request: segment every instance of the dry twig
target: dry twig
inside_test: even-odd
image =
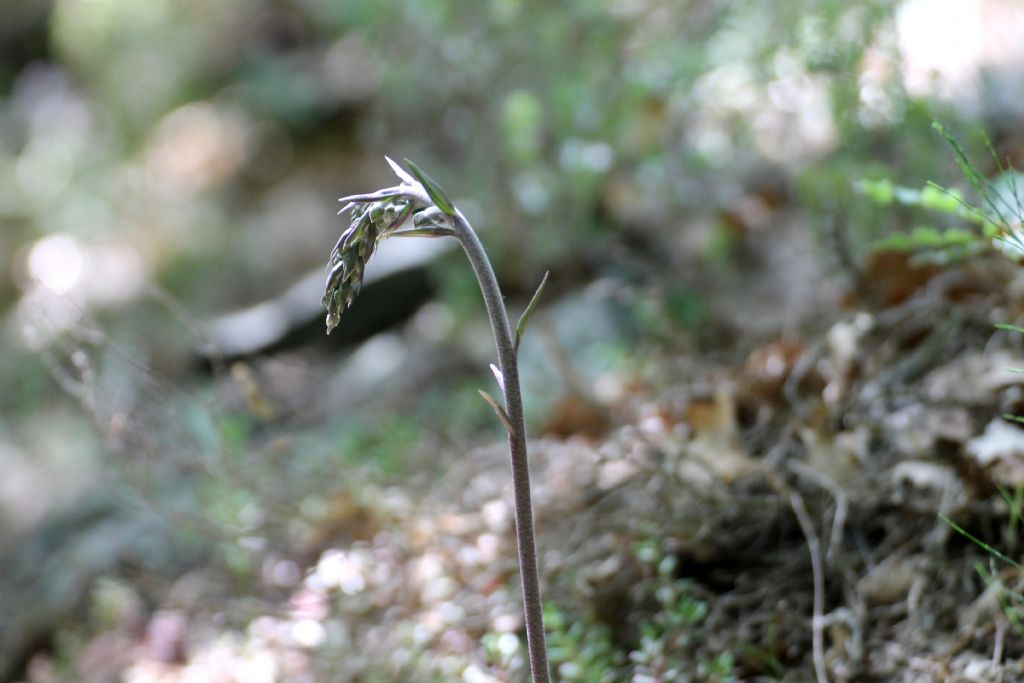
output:
[[[793,490],[790,494],[790,504],[806,539],[811,558],[814,589],[812,627],[812,641],[815,672],[818,683],[828,683],[824,651],[824,638],[823,634],[824,618],[824,576],[821,557],[821,548],[819,539],[803,501],[802,497],[798,491]]]

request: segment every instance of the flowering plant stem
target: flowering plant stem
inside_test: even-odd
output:
[[[495,374],[505,399],[505,407],[501,406],[485,392],[480,392],[495,411],[508,433],[514,494],[515,519],[530,665],[534,683],[550,683],[533,518],[525,423],[517,363],[517,352],[522,334],[546,281],[546,276],[517,324],[514,333],[494,271],[476,232],[436,182],[408,161],[412,176],[388,158],[389,164],[402,181],[400,185],[373,193],[342,198],[346,204],[342,211],[351,210],[351,225],[340,238],[331,255],[324,304],[327,309],[328,332],[333,328],[358,291],[366,263],[372,255],[377,242],[390,236],[456,237],[467,256],[479,283],[497,346],[499,367]],[[401,228],[411,216],[415,227]]]
[[[535,683],[547,683],[549,678],[531,498],[531,488],[527,453],[526,432],[517,362],[517,341],[513,341],[510,322],[495,275],[479,238],[461,212],[456,210],[452,227],[472,266],[481,289],[496,341],[504,395],[513,482],[516,529],[528,644],[532,675]]]

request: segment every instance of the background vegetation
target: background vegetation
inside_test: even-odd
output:
[[[1013,165],[1024,152],[1024,12],[1012,2],[774,0],[762,3],[629,1],[39,0],[0,8],[0,479],[0,680],[253,681],[523,680],[524,665],[502,431],[475,390],[489,384],[493,350],[473,277],[458,255],[439,249],[409,253],[413,265],[372,282],[336,335],[324,339],[319,285],[330,248],[343,228],[334,198],[390,183],[383,155],[411,158],[441,182],[481,232],[513,307],[523,306],[545,269],[553,278],[522,355],[529,426],[536,438],[538,520],[556,678],[586,681],[892,679],[1012,678],[1020,654],[1018,565],[1000,564],[937,515],[1017,561],[1023,431],[999,416],[1022,411],[1019,385],[1004,369],[1021,354],[1019,336],[992,323],[1021,324],[1024,292],[1015,264],[990,246],[1021,226]],[[955,137],[1005,211],[997,216],[965,176],[936,119]]]

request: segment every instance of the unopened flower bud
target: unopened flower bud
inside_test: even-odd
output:
[[[386,207],[382,202],[375,202],[370,206],[369,213],[370,221],[375,225],[382,225],[384,220]]]

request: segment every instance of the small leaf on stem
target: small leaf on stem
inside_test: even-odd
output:
[[[389,157],[385,156],[387,162],[398,177],[405,183],[411,185],[415,185],[418,181],[414,178]]]
[[[478,390],[478,392],[486,402],[490,405],[505,428],[510,434],[514,434],[515,431],[505,410],[491,395],[482,390]]]
[[[375,202],[380,200],[398,196],[403,194],[403,190],[400,187],[384,188],[373,193],[350,195],[339,198],[339,202],[363,203],[370,202]]]
[[[440,185],[424,172],[413,162],[406,158],[405,160],[409,167],[412,173],[423,187],[434,204],[445,214],[451,217],[455,217],[455,210],[454,205]]]
[[[546,271],[539,285],[521,316],[517,324],[514,348],[517,352],[530,317],[536,308],[548,280],[549,275],[549,271]]]
[[[497,383],[503,394],[505,393],[504,377],[501,371],[497,366],[492,363],[489,366],[495,378]]]

